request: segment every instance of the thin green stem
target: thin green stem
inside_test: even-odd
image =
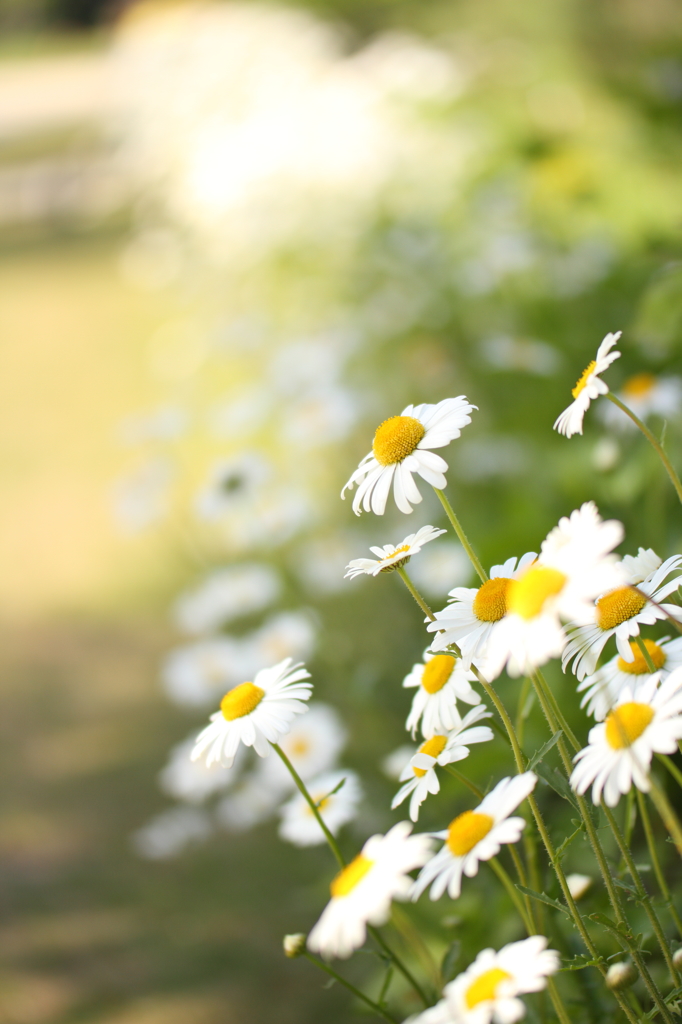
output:
[[[283,762],[290,774],[296,786],[308,804],[311,811],[317,820],[336,859],[342,869],[346,866],[346,862],[334,837],[323,820],[317,805],[310,795],[306,787],[288,757],[277,743],[272,743],[271,745]]]
[[[667,903],[669,910],[679,934],[682,938],[682,920],[673,902],[660,862],[650,817],[644,796],[639,790],[634,787],[636,794],[639,811],[646,837],[653,868],[662,894]]]
[[[431,1002],[420,985],[398,955],[393,950],[386,941],[376,927],[368,925],[368,931],[393,961],[398,969],[414,989],[426,1007],[430,1006]]]
[[[682,856],[682,826],[663,789],[652,772],[649,777],[651,787],[650,794],[656,808],[673,841],[678,853]]]
[[[604,396],[618,407],[622,412],[628,416],[644,435],[657,453],[663,464],[680,501],[682,503],[682,484],[667,455],[661,444],[649,429],[623,402],[610,392]]]
[[[522,901],[520,892],[515,886],[505,869],[496,857],[492,857],[488,862],[495,873],[502,883],[505,888],[521,918],[525,928],[529,936],[535,934],[535,930],[532,919],[527,913],[527,909]]]
[[[400,576],[408,590],[420,608],[431,621],[435,621],[435,616],[419,592],[414,585],[405,569],[401,566],[397,566],[396,570]]]
[[[682,786],[682,773],[669,756],[661,754],[657,754],[656,757],[665,767],[680,786]]]
[[[529,678],[525,677],[521,686],[518,699],[517,706],[515,729],[521,746],[523,745],[523,740],[525,724],[525,709],[527,704],[530,691],[531,683]]]
[[[447,516],[468,556],[477,574],[482,582],[486,582],[488,577],[483,567],[465,533],[446,495],[441,490],[434,488],[435,492],[439,499],[445,511]]]
[[[484,794],[482,790],[472,781],[452,765],[447,764],[443,766],[444,770],[464,784],[479,800],[483,798]]]
[[[630,588],[660,611],[665,618],[678,632],[682,634],[682,622],[675,618],[671,613],[667,611],[665,607],[643,591],[633,584],[629,584]]]
[[[641,636],[637,635],[635,641],[642,655],[650,673],[655,673],[657,670],[649,652]]]
[[[349,981],[335,971],[330,965],[315,957],[305,950],[302,955],[310,962],[329,975],[335,980],[341,984],[373,1010],[376,1014],[392,1024],[397,1024],[397,1020],[379,1005],[357,988]]]

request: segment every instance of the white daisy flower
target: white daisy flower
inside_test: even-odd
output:
[[[424,737],[452,730],[460,725],[462,720],[456,705],[458,699],[470,705],[480,704],[481,697],[469,684],[476,676],[465,667],[461,659],[452,654],[434,654],[427,649],[424,654],[424,662],[415,664],[403,681],[403,688],[417,688],[405,726],[414,737],[420,722]]]
[[[527,552],[517,561],[516,557],[511,557],[504,564],[491,566],[490,579],[477,588],[457,587],[450,591],[451,602],[443,609],[435,613],[435,621],[427,624],[427,631],[436,633],[431,646],[434,651],[443,650],[454,641],[460,648],[464,664],[470,665],[473,660],[480,667],[485,658],[491,634],[496,628],[507,612],[506,596],[510,581],[518,576],[537,559],[536,552]]]
[[[358,516],[362,509],[380,515],[384,513],[391,483],[397,507],[404,513],[412,513],[412,504],[420,504],[422,497],[412,477],[416,473],[435,488],[442,489],[446,486],[445,471],[449,468],[444,459],[431,450],[444,447],[460,436],[462,429],[471,422],[470,412],[476,407],[470,404],[464,395],[444,400],[436,404],[409,405],[400,414],[384,421],[376,430],[371,451],[363,459],[341,492],[344,499],[346,490],[358,485],[358,489],[353,501],[353,510]]]
[[[522,817],[508,817],[534,789],[538,778],[532,771],[514,777],[502,779],[474,811],[465,811],[453,820],[445,831],[429,834],[445,842],[440,851],[432,857],[422,870],[413,888],[412,897],[414,901],[431,885],[430,899],[437,900],[447,890],[451,898],[455,899],[460,895],[462,874],[472,878],[477,874],[479,861],[488,860],[497,855],[501,845],[518,842],[526,823]]]
[[[460,725],[447,734],[435,734],[425,741],[404,767],[400,775],[400,781],[405,782],[392,801],[391,808],[395,810],[411,793],[410,808],[410,817],[412,821],[417,821],[420,806],[429,794],[437,794],[441,788],[435,767],[462,760],[468,756],[470,744],[485,742],[494,739],[494,734],[488,726],[475,726],[481,719],[492,717],[484,704],[480,704],[467,713]]]
[[[576,901],[580,900],[589,890],[593,884],[593,877],[578,873],[573,873],[566,876],[566,881],[571,897]]]
[[[437,548],[425,550],[419,559],[411,567],[411,576],[416,586],[429,598],[443,599],[456,581],[467,582],[471,579],[473,570],[469,558],[461,544],[455,540],[444,540]]]
[[[245,452],[233,458],[221,461],[214,465],[207,482],[196,498],[195,506],[197,515],[200,519],[211,521],[219,520],[236,506],[252,499],[270,475],[271,469],[268,463],[256,452]]]
[[[572,670],[580,681],[586,674],[594,672],[599,657],[609,638],[614,636],[620,657],[629,663],[635,658],[628,637],[640,635],[640,624],[649,625],[666,618],[665,612],[682,621],[682,609],[677,605],[662,603],[668,595],[675,591],[682,581],[677,576],[664,584],[665,578],[682,566],[682,556],[678,555],[668,559],[643,580],[637,583],[636,591],[630,584],[632,580],[625,577],[625,584],[602,593],[595,604],[595,614],[591,623],[573,628],[562,658],[563,670],[573,661]],[[639,575],[642,559],[638,558],[635,567],[635,574]],[[661,610],[647,600],[647,596],[663,606]],[[626,566],[621,562],[625,576]]]
[[[167,656],[161,669],[162,683],[167,696],[177,705],[189,707],[203,707],[212,703],[220,693],[233,686],[249,671],[244,659],[245,651],[242,641],[230,636],[205,637],[197,642],[174,649]]]
[[[597,352],[596,359],[590,362],[572,390],[574,401],[557,419],[554,424],[554,429],[569,438],[577,433],[582,434],[584,415],[593,400],[609,391],[608,387],[599,377],[622,353],[611,350],[618,341],[622,332],[608,333],[601,343]]]
[[[172,749],[167,763],[159,774],[159,782],[161,789],[171,797],[193,804],[199,804],[215,793],[227,788],[235,782],[238,776],[237,765],[232,770],[216,764],[208,768],[204,762],[190,760],[198,734],[194,732],[182,742]]]
[[[188,847],[206,841],[213,831],[211,820],[206,811],[193,807],[173,807],[155,816],[132,835],[131,840],[136,852],[145,859],[156,860],[170,859],[182,853]]]
[[[218,825],[227,832],[244,832],[262,823],[274,815],[282,798],[281,790],[268,788],[252,775],[247,775],[235,789],[217,803],[215,810],[215,818]]]
[[[509,674],[515,676],[527,674],[548,660],[561,654],[566,642],[561,620],[586,623],[595,621],[595,598],[606,590],[619,586],[623,579],[623,570],[616,557],[610,553],[623,539],[623,527],[618,521],[602,521],[594,502],[588,502],[560,521],[543,542],[537,561],[509,583],[506,594],[507,614],[489,637],[485,668],[489,679],[495,678],[506,664]]]
[[[513,1024],[525,1016],[526,1008],[518,994],[542,991],[546,986],[546,978],[559,970],[560,960],[557,951],[546,949],[548,940],[544,936],[534,935],[524,940],[508,944],[496,953],[491,947],[481,951],[467,970],[445,986],[442,1001],[412,1020],[410,1024]]]
[[[310,702],[306,714],[294,720],[287,735],[280,740],[280,745],[301,778],[306,781],[327,772],[335,766],[338,757],[347,742],[347,732],[335,708],[320,702]],[[257,778],[264,787],[281,793],[293,788],[294,784],[290,774],[280,759],[276,757],[264,760],[259,763]]]
[[[392,781],[399,781],[405,765],[417,752],[418,748],[413,744],[404,744],[393,750],[380,761],[380,768],[384,775]]]
[[[308,790],[313,800],[317,804],[322,818],[333,835],[337,834],[340,828],[355,816],[357,806],[363,795],[359,779],[356,773],[346,769],[339,769],[319,776],[308,783]],[[307,802],[302,794],[298,793],[280,809],[281,823],[279,829],[279,836],[297,846],[308,846],[326,843],[326,838]]]
[[[192,761],[205,757],[207,766],[217,762],[231,768],[240,743],[253,747],[259,756],[267,757],[270,751],[270,743],[275,743],[288,732],[294,716],[307,710],[306,702],[310,696],[312,684],[303,681],[311,677],[301,663],[292,664],[292,659],[288,658],[271,668],[261,670],[255,676],[253,681],[243,682],[228,692],[221,701],[220,710],[211,716],[211,723],[199,734],[192,756]]]
[[[614,705],[625,687],[636,685],[652,674],[637,643],[630,640],[630,647],[633,657],[632,661],[626,661],[618,654],[594,673],[583,680],[577,687],[578,692],[585,692],[580,707],[587,707],[587,714],[593,716],[598,721],[603,721],[609,711]],[[660,679],[664,679],[677,668],[682,667],[682,637],[672,640],[666,637],[654,641],[647,638],[643,641]]]
[[[281,591],[281,581],[274,569],[268,565],[257,563],[247,563],[212,571],[198,587],[182,595],[175,604],[174,617],[179,627],[186,632],[196,635],[213,632],[232,619],[260,611],[278,599]]]
[[[649,791],[649,769],[653,753],[673,754],[678,748],[678,740],[682,738],[682,670],[677,669],[659,687],[658,674],[650,675],[646,681],[624,689],[617,702],[604,721],[591,729],[588,739],[588,746],[581,750],[574,759],[576,765],[570,777],[571,786],[581,795],[592,785],[592,800],[599,805],[603,793],[606,804],[611,807],[617,804],[621,794],[627,793],[633,784],[644,793]]]
[[[378,926],[388,921],[392,899],[408,899],[413,882],[408,873],[424,864],[431,853],[431,841],[427,835],[410,836],[412,825],[404,821],[393,826],[385,836],[375,834],[365,844],[361,852],[333,880],[330,887],[332,898],[308,937],[308,949],[325,957],[347,957],[365,942],[367,923]]]
[[[375,576],[383,572],[389,572],[405,565],[410,559],[412,555],[420,551],[423,545],[447,532],[442,529],[437,529],[431,526],[424,526],[415,533],[408,536],[397,546],[389,544],[382,547],[376,546],[369,549],[378,557],[374,559],[362,558],[352,560],[348,565],[344,578],[354,578],[359,575],[366,574]]]
[[[682,402],[682,378],[675,376],[659,377],[649,372],[640,372],[628,378],[617,395],[635,415],[644,420],[653,414],[668,417],[678,415]],[[636,429],[635,423],[612,403],[606,403],[601,413],[607,426],[614,426],[621,429]]]
[[[627,582],[633,585],[637,585],[645,580],[649,575],[654,573],[661,565],[663,561],[652,548],[646,549],[640,546],[637,555],[624,555],[620,561],[627,575]]]

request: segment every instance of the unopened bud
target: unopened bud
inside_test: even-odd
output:
[[[306,935],[303,933],[287,934],[283,940],[283,948],[285,956],[289,958],[295,958],[303,954],[306,949]]]
[[[672,960],[674,967],[679,970],[682,969],[682,946],[673,952]]]
[[[592,885],[593,880],[589,875],[577,874],[569,874],[566,878],[570,894],[575,901],[580,900],[587,892]]]
[[[632,985],[637,978],[637,972],[632,963],[628,962],[618,962],[612,964],[608,969],[605,980],[608,987],[613,990],[619,990],[624,989]]]

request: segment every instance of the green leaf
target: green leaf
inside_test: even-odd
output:
[[[616,877],[614,877],[613,881],[616,886],[625,890],[632,895],[635,899],[639,899],[639,894],[636,888],[630,883]]]
[[[578,822],[575,831],[563,841],[561,845],[556,851],[556,856],[559,861],[563,858],[568,847],[575,837],[584,831],[582,822]]]
[[[560,796],[572,804],[576,811],[580,810],[573,792],[570,787],[566,778],[556,768],[552,768],[539,762],[536,767],[536,774],[546,782]]]
[[[517,889],[527,896],[536,900],[544,903],[560,911],[570,917],[570,913],[566,907],[558,901],[548,896],[544,893],[539,893],[518,883],[515,883]]]
[[[324,803],[328,799],[335,794],[345,785],[346,781],[346,776],[340,780],[340,781],[332,790],[316,802],[316,807],[320,808]]]
[[[444,954],[441,966],[441,972],[444,984],[454,978],[458,972],[457,968],[461,952],[461,940],[455,939],[450,945]]]
[[[543,760],[546,755],[557,743],[563,734],[563,731],[560,729],[534,754],[527,766],[527,770],[532,770]]]
[[[629,950],[633,947],[633,935],[625,932],[610,918],[603,914],[598,913],[589,915],[590,919],[600,924],[618,938],[625,946]],[[636,937],[634,937],[634,942],[636,942]]]
[[[600,958],[599,960],[591,959],[578,955],[576,955],[572,960],[565,963],[564,966],[560,968],[560,971],[572,971],[581,970],[593,966],[598,967],[603,962]]]

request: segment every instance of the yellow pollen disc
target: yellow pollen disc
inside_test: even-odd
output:
[[[596,603],[596,622],[600,629],[607,630],[614,628],[641,612],[647,602],[645,597],[630,587],[626,586],[612,590],[599,599]]]
[[[501,577],[488,580],[480,587],[473,602],[473,612],[480,621],[489,622],[496,622],[503,618],[507,610],[507,593],[511,580],[507,578]]]
[[[572,391],[572,395],[574,399],[578,397],[587,384],[589,376],[590,376],[596,367],[596,363],[593,359],[588,365],[583,372]]]
[[[635,398],[642,398],[649,394],[653,389],[656,383],[656,376],[650,373],[644,372],[632,376],[625,382],[622,389],[624,394],[628,397]]]
[[[533,565],[519,579],[510,580],[507,595],[507,608],[509,612],[517,614],[528,621],[541,613],[546,600],[560,593],[568,578],[560,571],[550,567],[539,565]]]
[[[374,862],[360,853],[334,878],[330,885],[330,889],[332,897],[337,898],[347,896],[359,883],[363,879],[373,866]]]
[[[434,656],[430,661],[425,664],[421,682],[422,687],[430,694],[434,694],[440,691],[448,681],[455,667],[456,657],[445,654],[440,654]]]
[[[418,752],[426,754],[436,759],[442,753],[447,741],[445,736],[437,735],[429,739],[420,747]],[[412,768],[416,777],[422,777],[426,774],[426,770],[415,767]]]
[[[376,430],[372,446],[374,456],[380,464],[385,466],[400,462],[414,451],[424,436],[426,431],[422,423],[415,418],[407,416],[394,416],[384,421]]]
[[[495,821],[489,814],[471,811],[466,811],[451,822],[448,828],[447,844],[453,855],[462,857],[469,853],[490,831]]]
[[[251,682],[244,682],[227,693],[221,701],[220,708],[225,719],[231,721],[249,715],[258,705],[266,693],[263,689]]]
[[[654,710],[647,704],[632,702],[627,702],[614,709],[607,715],[605,735],[608,743],[615,751],[631,745],[641,736],[654,717]]]
[[[382,561],[391,558],[400,553],[409,551],[409,545],[405,544],[396,549],[388,555],[383,556]]]
[[[647,674],[651,671],[647,664],[641,651],[637,643],[630,641],[630,647],[634,656],[634,662],[627,662],[621,657],[618,658],[617,665],[619,670],[628,674],[638,675]],[[667,657],[663,649],[652,640],[646,639],[643,642],[652,661],[657,670],[664,668]]]
[[[500,968],[492,968],[480,975],[472,984],[467,987],[465,994],[465,1001],[468,1009],[472,1009],[481,1002],[495,1000],[497,988],[501,982],[511,979],[512,975]]]

